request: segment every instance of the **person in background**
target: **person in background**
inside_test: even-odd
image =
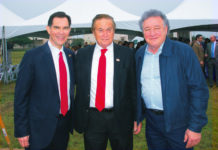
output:
[[[197,34],[199,35],[196,35],[196,40],[193,45],[192,47],[195,53],[198,58],[200,64],[203,70],[204,64],[204,49],[201,43],[202,43],[203,38],[201,34]]]
[[[216,41],[216,36],[214,35],[213,34],[210,38],[210,43],[207,44],[206,53],[205,55],[208,61],[208,72],[209,86],[212,87],[213,87],[214,82],[213,78],[214,74],[216,74],[216,85],[218,88],[218,43]],[[214,71],[215,69],[215,72]]]

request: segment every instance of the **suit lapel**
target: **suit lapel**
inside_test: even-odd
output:
[[[49,47],[47,42],[44,46],[45,53],[44,58],[45,61],[48,67],[48,71],[50,74],[51,80],[51,84],[53,84],[57,91],[58,93],[58,87],[56,73],[54,64],[50,48]]]
[[[62,50],[64,50],[68,65],[70,80],[70,91],[71,101],[73,99],[74,91],[74,74],[73,69],[74,71],[73,60],[73,55],[67,51],[67,50],[64,46],[64,49]]]
[[[66,58],[68,63],[68,67],[70,75],[70,81],[73,81],[73,64],[72,59],[73,61],[73,55],[67,51],[65,47],[64,46],[64,50]]]
[[[91,76],[92,62],[93,55],[94,51],[95,45],[91,46],[90,47],[86,52],[87,54],[87,63],[88,67],[87,72],[87,82],[86,82],[88,85],[88,91],[90,94],[91,84]],[[89,98],[87,104],[90,105],[90,100]],[[85,60],[84,61],[85,63]]]
[[[122,62],[120,61],[122,60],[121,57],[123,55],[119,54],[121,53],[118,46],[115,43],[114,45],[114,79],[113,83],[114,91],[114,106],[116,109],[117,105],[118,107],[119,101],[120,85],[119,82],[121,79],[120,80],[121,74],[120,76],[121,66]]]
[[[215,55],[214,53],[216,60],[218,57],[218,42],[216,42],[215,47]]]
[[[145,50],[147,45],[146,45],[144,46],[143,46],[142,50],[139,55],[136,63],[138,64],[136,64],[137,68],[136,67],[137,71],[136,69],[137,74],[137,78],[139,82],[140,81],[140,77],[142,69],[143,62],[145,53]]]
[[[208,46],[208,56],[210,59],[211,55],[211,42]]]

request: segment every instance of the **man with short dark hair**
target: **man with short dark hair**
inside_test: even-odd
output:
[[[63,46],[69,36],[71,21],[70,17],[63,12],[56,12],[50,16],[47,27],[46,28],[49,35],[49,39],[48,42],[41,46],[30,50],[26,52],[20,64],[18,77],[15,88],[14,109],[15,135],[18,139],[20,145],[26,149],[33,150],[66,150],[69,138],[69,132],[73,133],[73,122],[72,113],[73,109],[74,87],[73,57],[71,50],[67,49]]]
[[[193,45],[192,47],[195,53],[198,58],[200,64],[203,70],[204,62],[204,49],[202,45],[202,42],[203,38],[201,34],[197,34],[199,35],[196,35],[196,40]]]
[[[144,37],[147,43],[138,50],[136,54],[137,98],[137,113],[138,129],[136,133],[140,133],[141,121],[146,117],[146,136],[148,148],[150,150],[185,150],[187,149],[192,150],[192,147],[198,144],[201,139],[201,131],[203,127],[207,122],[206,112],[209,94],[208,88],[202,71],[197,58],[192,48],[188,45],[177,41],[171,40],[167,37],[169,30],[169,22],[166,16],[161,12],[157,10],[149,10],[144,13],[141,18],[139,23],[144,35]]]
[[[117,45],[113,42],[115,30],[115,24],[113,18],[106,14],[100,14],[95,16],[92,23],[92,31],[97,42],[95,45],[86,47],[79,50],[76,56],[76,61],[75,65],[76,73],[76,87],[75,110],[76,121],[75,122],[75,129],[80,133],[84,133],[85,150],[106,150],[108,139],[113,150],[132,150],[133,146],[133,126],[135,118],[136,87],[135,76],[135,67],[134,52],[129,48]]]

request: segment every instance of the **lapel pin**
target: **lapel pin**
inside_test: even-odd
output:
[[[120,59],[118,58],[115,59],[117,60],[115,61],[120,62]]]
[[[67,56],[71,57],[73,55],[70,54]]]

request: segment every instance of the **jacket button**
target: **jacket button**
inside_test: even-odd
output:
[[[89,111],[89,109],[86,109],[87,114]]]
[[[90,97],[89,93],[88,95],[88,99]]]

